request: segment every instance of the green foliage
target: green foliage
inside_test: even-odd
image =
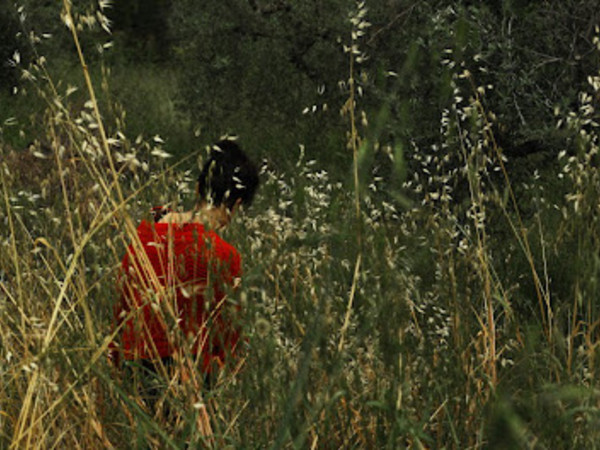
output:
[[[340,101],[337,87],[343,62],[339,49],[341,36],[346,33],[346,16],[350,2],[336,1],[322,3],[302,2],[265,4],[261,2],[206,2],[200,9],[195,2],[183,1],[174,3],[170,21],[181,82],[186,88],[185,105],[197,127],[212,140],[225,131],[242,135],[253,146],[265,148],[269,153],[276,154],[279,163],[293,161],[293,156],[284,149],[296,147],[298,142],[304,143],[308,149],[320,149],[319,156],[325,162],[340,160],[339,155],[333,154],[333,147],[339,147],[341,134],[338,112]],[[305,108],[311,112],[314,104],[315,112],[302,117],[300,113]]]
[[[19,30],[19,24],[17,11],[5,2],[0,8],[0,22],[3,26],[0,32],[0,59],[1,63],[0,78],[0,88],[3,94],[9,92],[16,81],[18,75],[16,70],[12,70],[11,65],[9,61],[13,59],[15,53],[19,48],[17,37]]]

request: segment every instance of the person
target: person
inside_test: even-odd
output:
[[[161,208],[153,208],[154,222],[142,221],[137,230],[137,238],[130,244],[122,261],[119,282],[120,295],[115,308],[115,324],[120,330],[116,342],[112,345],[111,356],[116,365],[125,364],[136,366],[151,374],[168,373],[165,369],[177,364],[189,371],[199,370],[204,378],[204,386],[209,387],[214,374],[234,353],[239,340],[239,331],[234,324],[239,308],[227,295],[239,282],[241,271],[241,257],[236,248],[219,236],[218,232],[229,224],[234,214],[241,208],[250,205],[259,184],[258,170],[234,140],[223,140],[213,146],[199,176],[197,186],[198,202],[192,211],[180,213]],[[150,398],[148,402],[151,410],[156,399]],[[147,397],[156,396],[156,391]]]

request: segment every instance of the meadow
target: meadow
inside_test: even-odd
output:
[[[208,143],[200,140],[185,154],[173,155],[158,130],[131,136],[125,127],[127,113],[112,96],[108,70],[90,70],[79,40],[85,15],[74,16],[65,0],[62,18],[71,36],[77,72],[55,75],[40,55],[21,71],[37,99],[36,126],[16,133],[13,119],[3,116],[3,139],[0,143],[0,448],[597,448],[600,441],[600,399],[596,363],[598,359],[600,246],[597,100],[600,94],[600,74],[589,73],[587,89],[576,96],[573,109],[556,108],[555,125],[562,132],[564,151],[543,160],[521,160],[505,155],[496,135],[496,116],[487,107],[486,96],[492,88],[478,82],[478,60],[448,48],[442,63],[449,75],[451,102],[440,111],[434,144],[422,148],[415,140],[411,148],[382,142],[388,106],[383,102],[371,116],[361,106],[368,85],[360,75],[368,13],[364,3],[358,3],[348,23],[351,39],[341,51],[347,64],[341,71],[345,100],[340,109],[345,137],[337,149],[348,170],[334,173],[315,157],[308,138],[284,149],[291,164],[279,164],[249,145],[261,168],[261,186],[255,201],[222,235],[243,254],[243,283],[232,299],[241,306],[238,319],[246,340],[241,356],[223,369],[213,390],[204,392],[191,383],[173,383],[161,400],[172,414],[152,414],[141,398],[136,381],[110,363],[107,348],[116,335],[112,313],[120,262],[127,245],[136,239],[135,227],[157,204],[186,209],[194,203],[194,183]],[[323,106],[310,106],[298,115],[316,114]]]

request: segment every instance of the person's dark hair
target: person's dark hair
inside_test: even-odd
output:
[[[243,205],[247,206],[251,203],[259,183],[258,171],[256,167],[249,159],[236,142],[228,139],[219,142],[213,146],[200,174],[198,180],[198,192],[201,199],[216,206],[224,204],[228,209],[232,209],[239,199]]]

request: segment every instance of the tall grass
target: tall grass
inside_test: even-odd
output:
[[[20,153],[3,145],[0,171],[3,230],[0,257],[0,446],[8,448],[179,448],[188,444],[208,447],[363,448],[513,447],[594,448],[598,441],[599,399],[597,385],[598,297],[598,138],[593,95],[581,94],[579,110],[559,115],[567,137],[559,161],[516,183],[511,178],[511,161],[506,161],[492,134],[493,113],[485,106],[485,90],[465,67],[476,68],[476,61],[457,60],[450,49],[445,64],[452,76],[453,101],[441,113],[439,142],[431,148],[400,149],[365,139],[371,128],[361,106],[361,35],[367,31],[365,4],[359,3],[350,25],[348,100],[342,110],[349,122],[347,158],[354,173],[346,180],[335,180],[313,160],[305,160],[300,145],[295,172],[283,173],[264,162],[260,195],[252,209],[238,217],[224,236],[239,248],[244,258],[244,281],[236,296],[247,341],[239,359],[223,370],[213,390],[204,393],[195,382],[174,382],[161,400],[174,414],[154,414],[140,397],[136,379],[110,365],[106,348],[115,335],[111,308],[116,298],[115,281],[125,245],[136,240],[135,225],[156,204],[180,205],[193,201],[190,160],[171,164],[160,137],[131,139],[117,125],[107,127],[81,52],[79,56],[85,79],[85,101],[72,103],[66,89],[38,64],[35,84],[45,108],[43,136],[30,136],[35,145]],[[393,193],[372,163],[397,165],[407,173],[402,193]],[[77,42],[77,22],[65,1],[64,18]],[[160,374],[168,382],[182,378],[183,366],[174,375]],[[598,95],[599,77],[591,77],[590,93]],[[192,380],[200,374],[187,367]]]

